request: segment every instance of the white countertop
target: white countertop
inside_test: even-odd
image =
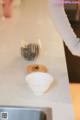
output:
[[[39,16],[38,20],[42,20],[37,24],[37,26],[36,23],[33,15],[31,20],[29,15],[28,20],[30,20],[31,24],[29,24],[29,21],[27,21],[27,15],[24,13],[23,17],[20,18],[20,21],[18,18],[5,21],[0,21],[0,105],[10,105],[29,106],[37,106],[41,107],[45,106],[53,108],[53,120],[74,120],[74,116],[73,113],[71,100],[70,95],[69,82],[68,78],[67,73],[65,58],[63,46],[60,36],[58,34],[54,24],[52,22],[48,17],[44,18],[45,17],[43,14],[42,18]],[[27,65],[31,63],[31,62],[28,62],[23,59],[20,55],[20,53],[19,49],[21,40],[26,39],[28,38],[26,34],[27,32],[29,33],[31,29],[29,31],[29,25],[33,26],[34,29],[34,24],[36,25],[36,30],[37,33],[40,37],[41,35],[41,40],[42,46],[40,54],[38,59],[36,60],[38,61],[32,62],[32,63],[36,63],[45,64],[48,68],[49,73],[55,78],[55,82],[54,83],[49,90],[44,96],[34,96],[32,92],[27,85],[25,81],[25,76],[28,74],[24,72]],[[45,26],[43,29],[39,28],[40,31],[37,32],[37,27],[42,27]],[[37,13],[38,15],[37,11],[33,13],[36,15]],[[47,20],[44,23],[43,19]],[[27,8],[28,9],[29,9],[28,5]],[[44,29],[46,26],[46,30]],[[43,37],[43,33],[44,31],[44,35]],[[39,6],[41,3],[40,1],[40,3]]]
[[[43,107],[45,106],[53,108],[53,120],[73,120],[73,113],[71,100],[70,98],[69,83],[66,70],[65,58],[63,57],[61,57],[61,60],[57,59],[57,57],[59,57],[57,52],[56,50],[56,54],[53,59],[53,65],[55,65],[54,69],[50,69],[50,73],[52,74],[52,72],[54,77],[55,75],[55,81],[54,83],[49,90],[44,96],[34,96],[32,92],[28,86],[27,85],[25,81],[25,75],[26,75],[24,71],[25,67],[28,63],[23,58],[15,56],[14,59],[10,59],[12,60],[9,65],[4,66],[4,63],[1,63],[0,61],[0,67],[3,64],[3,68],[1,68],[0,73],[0,105],[9,105],[30,106]],[[61,45],[61,47],[59,49],[63,50],[62,42],[60,41],[59,40],[59,45]],[[5,61],[6,63],[9,58],[9,56],[8,55],[6,60],[5,58]],[[53,46],[54,49],[55,47],[57,40]],[[62,65],[62,69],[61,67]],[[57,48],[58,50],[58,47]],[[63,55],[63,52],[62,53]]]

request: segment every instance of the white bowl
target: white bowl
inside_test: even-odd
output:
[[[54,80],[52,76],[50,74],[41,72],[35,72],[28,74],[26,77],[26,82],[27,82],[29,86],[32,90],[34,93],[34,94],[38,95],[42,95],[47,91]]]

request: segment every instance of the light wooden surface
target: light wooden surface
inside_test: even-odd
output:
[[[71,93],[73,104],[75,115],[75,120],[80,120],[80,84],[70,84]]]

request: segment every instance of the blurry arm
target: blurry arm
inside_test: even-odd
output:
[[[54,22],[62,38],[69,49],[72,53],[73,54],[79,56],[80,56],[80,39],[78,38],[77,37],[72,28],[70,24],[66,14],[64,10],[64,4],[59,4],[61,0],[48,0],[49,2],[49,8]]]

